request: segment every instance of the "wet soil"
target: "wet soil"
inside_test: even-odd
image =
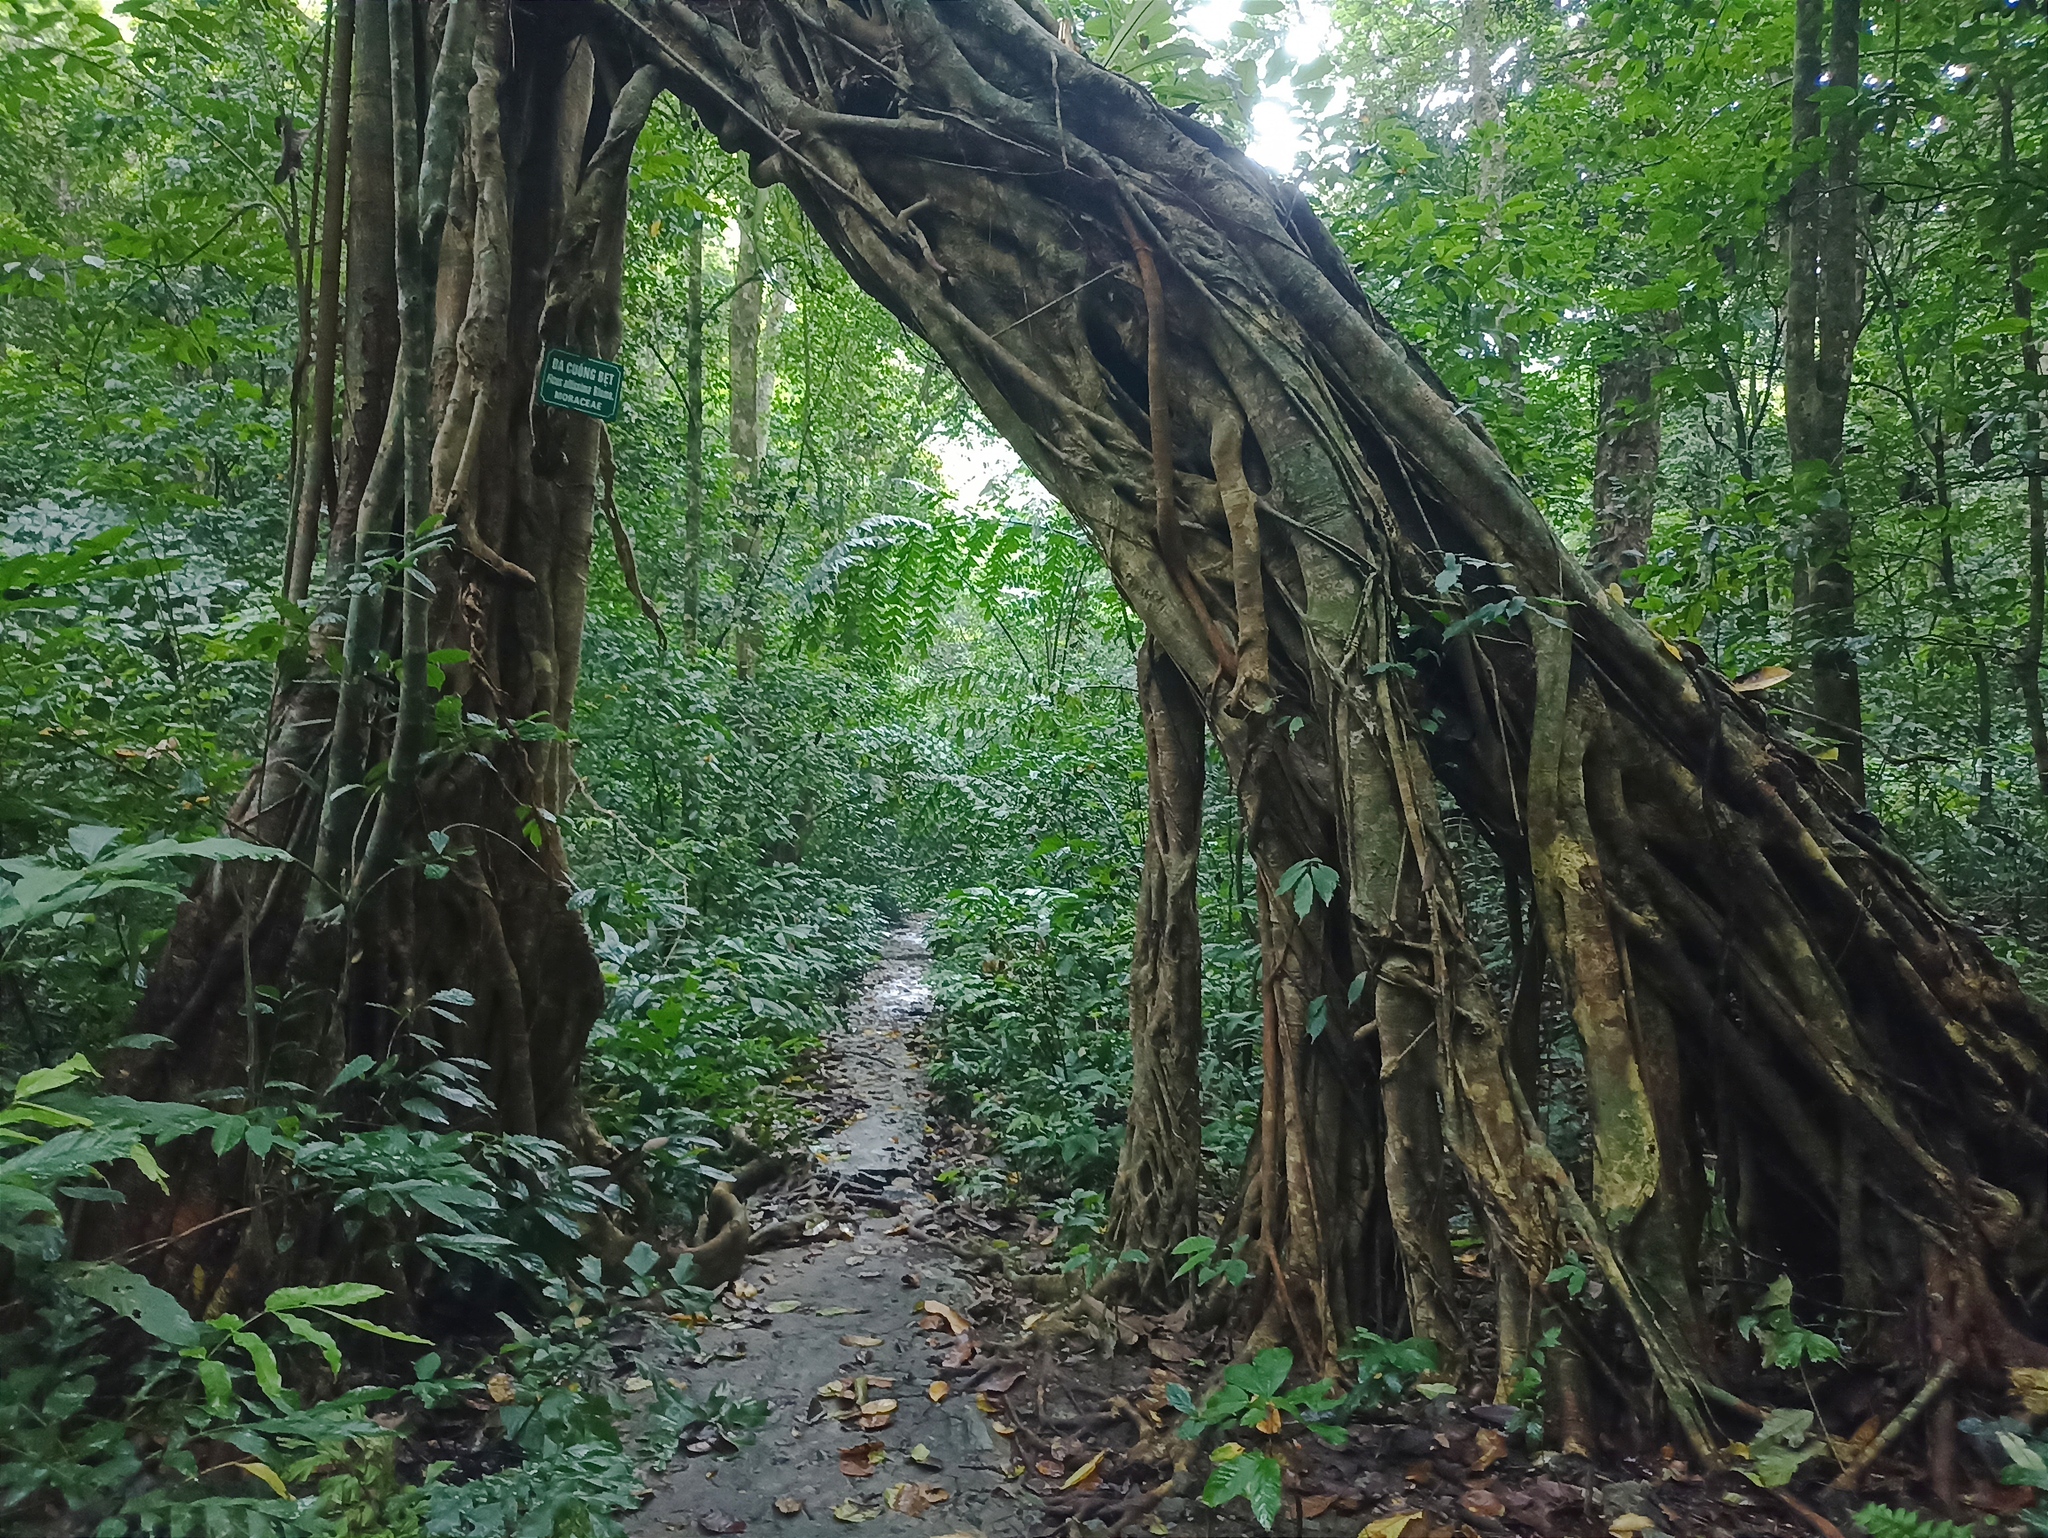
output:
[[[626,1528],[636,1538],[684,1532],[786,1533],[791,1538],[858,1530],[867,1538],[971,1532],[990,1538],[1018,1538],[1041,1527],[1036,1501],[1007,1475],[1016,1459],[970,1388],[957,1390],[940,1369],[962,1346],[936,1302],[972,1326],[988,1304],[968,1265],[910,1232],[935,1211],[926,1152],[925,1088],[913,1047],[932,1006],[922,932],[913,921],[892,934],[827,1051],[824,1088],[848,1118],[814,1144],[809,1174],[756,1197],[751,1216],[756,1231],[788,1215],[818,1231],[802,1246],[757,1254],[738,1285],[721,1296],[712,1325],[699,1330],[703,1356],[656,1364],[700,1395],[719,1384],[768,1405],[770,1416],[751,1447],[677,1458]],[[837,1381],[869,1404],[893,1399],[886,1426],[861,1430],[852,1397],[820,1398],[818,1389]],[[866,1449],[846,1460],[865,1474],[842,1473],[842,1451]]]

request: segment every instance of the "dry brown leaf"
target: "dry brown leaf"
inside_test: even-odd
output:
[[[1476,1455],[1471,1465],[1476,1471],[1483,1472],[1506,1457],[1509,1451],[1508,1438],[1500,1431],[1490,1427],[1483,1427],[1478,1430],[1475,1440]]]
[[[1034,1469],[1040,1476],[1050,1479],[1062,1478],[1066,1472],[1064,1463],[1050,1459],[1041,1459],[1034,1464]]]
[[[1780,665],[1765,665],[1731,681],[1731,688],[1738,693],[1758,692],[1769,689],[1790,680],[1793,676],[1792,671]]]
[[[805,1504],[802,1498],[787,1496],[775,1498],[773,1505],[777,1513],[784,1516],[794,1516],[803,1513]]]
[[[858,1429],[871,1432],[885,1429],[893,1423],[893,1412],[860,1413],[856,1418]]]
[[[929,1384],[926,1393],[930,1401],[935,1404],[944,1400],[950,1392],[950,1384],[943,1380],[936,1380]]]
[[[955,1344],[946,1354],[943,1360],[943,1366],[950,1368],[958,1368],[966,1366],[972,1359],[976,1350],[976,1344],[971,1336],[960,1336],[955,1338]]]
[[[1283,1416],[1281,1409],[1277,1404],[1269,1404],[1267,1412],[1255,1425],[1255,1429],[1268,1436],[1277,1435],[1282,1428]]]
[[[1362,1528],[1359,1538],[1415,1538],[1414,1531],[1417,1525],[1427,1529],[1427,1517],[1419,1512],[1402,1510],[1391,1513],[1368,1523]]]
[[[969,1322],[957,1311],[948,1305],[937,1300],[926,1299],[920,1306],[925,1314],[940,1317],[955,1335],[964,1335],[969,1333],[971,1329]]]
[[[1497,1519],[1505,1515],[1506,1505],[1500,1496],[1493,1490],[1483,1487],[1472,1487],[1463,1492],[1460,1498],[1460,1506],[1472,1516],[1490,1519]]]
[[[898,1408],[898,1401],[892,1398],[879,1398],[866,1401],[862,1407],[865,1413],[873,1415],[886,1415],[895,1413]]]
[[[1431,1464],[1425,1461],[1418,1461],[1407,1466],[1404,1471],[1404,1478],[1408,1483],[1420,1486],[1425,1486],[1434,1483],[1436,1478],[1435,1472]]]
[[[744,1533],[748,1527],[745,1520],[722,1513],[713,1512],[700,1517],[697,1524],[699,1531],[714,1538],[721,1538]]]
[[[1095,1455],[1079,1468],[1067,1476],[1061,1487],[1064,1490],[1085,1486],[1097,1476],[1106,1455],[1106,1451],[1098,1451]]]
[[[1299,1515],[1302,1520],[1313,1520],[1322,1516],[1336,1503],[1338,1497],[1331,1495],[1314,1495],[1301,1497]]]
[[[1179,1340],[1164,1339],[1155,1335],[1147,1340],[1147,1349],[1153,1359],[1161,1363],[1182,1364],[1192,1361],[1196,1353],[1187,1345]]]
[[[846,1335],[839,1338],[841,1345],[861,1349],[871,1349],[880,1347],[883,1343],[880,1338],[866,1335]]]
[[[500,1405],[511,1404],[516,1398],[516,1389],[513,1378],[508,1374],[502,1372],[491,1375],[486,1381],[486,1389],[492,1401]]]
[[[2013,1368],[2009,1375],[2014,1392],[2026,1413],[2038,1415],[2048,1414],[2048,1368]]]
[[[950,1492],[942,1487],[914,1482],[905,1482],[889,1487],[885,1493],[884,1503],[889,1509],[911,1517],[921,1516],[933,1505],[944,1503],[950,1499]]]
[[[982,1381],[981,1388],[987,1395],[1002,1395],[1008,1393],[1025,1375],[1025,1369],[1019,1367],[1004,1370],[994,1373]]]
[[[839,1450],[838,1461],[840,1472],[850,1478],[865,1478],[871,1476],[886,1457],[885,1445],[879,1441],[868,1441]]]

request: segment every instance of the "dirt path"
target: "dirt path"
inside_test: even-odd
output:
[[[907,1229],[933,1208],[925,1162],[924,1080],[912,1049],[932,1005],[921,928],[913,921],[892,933],[840,1032],[828,1043],[827,1084],[852,1117],[813,1146],[819,1160],[808,1186],[767,1193],[753,1204],[756,1230],[779,1217],[819,1212],[834,1221],[806,1245],[755,1256],[738,1286],[721,1297],[714,1324],[700,1331],[705,1356],[673,1367],[698,1396],[720,1384],[769,1405],[769,1418],[754,1444],[732,1455],[680,1455],[627,1529],[637,1538],[681,1532],[738,1532],[802,1535],[859,1531],[867,1538],[964,1533],[1010,1538],[1036,1530],[1036,1502],[1005,1474],[1015,1458],[970,1389],[929,1398],[943,1358],[958,1345],[949,1328],[920,1328],[928,1299],[972,1317],[978,1293],[960,1261],[909,1236]],[[897,1402],[887,1427],[868,1431],[832,1415],[854,1409],[851,1399],[820,1399],[820,1386],[863,1379],[864,1399]],[[860,1478],[842,1472],[842,1450],[880,1443],[851,1461],[873,1470]],[[941,1490],[946,1494],[918,1515],[906,1514]]]

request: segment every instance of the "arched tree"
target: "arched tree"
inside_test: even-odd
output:
[[[1894,850],[1851,795],[1694,649],[1660,639],[1582,571],[1487,440],[1383,319],[1306,203],[1205,127],[1082,57],[1034,0],[768,0],[740,11],[661,0],[616,0],[622,32],[762,182],[784,182],[856,277],[938,350],[1033,469],[1086,527],[1159,647],[1203,695],[1243,802],[1263,894],[1268,1092],[1242,1220],[1265,1264],[1259,1336],[1289,1336],[1320,1366],[1375,1309],[1374,1267],[1399,1254],[1411,1318],[1453,1336],[1439,1188],[1446,1154],[1495,1240],[1505,1378],[1547,1276],[1572,1251],[1605,1274],[1677,1422],[1702,1451],[1714,1440],[1705,1403],[1728,1362],[1701,1295],[1710,1194],[1751,1249],[1783,1262],[1808,1300],[1837,1300],[1845,1286],[1927,1291],[1900,1347],[1981,1364],[2041,1359],[2030,1311],[2042,1258],[2045,1018],[2008,971]],[[1441,786],[1535,900],[1530,936],[1555,966],[1581,1041],[1594,1155],[1581,1191],[1533,1117],[1517,1033],[1534,1012],[1500,1007],[1475,946],[1442,823]]]

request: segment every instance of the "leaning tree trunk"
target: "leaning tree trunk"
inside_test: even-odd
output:
[[[557,820],[574,781],[568,751],[595,516],[609,505],[609,453],[599,421],[538,405],[534,384],[544,348],[616,356],[628,160],[660,82],[654,69],[633,72],[613,39],[583,35],[596,9],[482,0],[366,0],[339,12],[354,65],[330,93],[348,149],[348,283],[339,328],[321,325],[321,348],[345,335],[338,474],[310,455],[299,552],[326,507],[328,564],[307,657],[282,675],[264,761],[229,819],[237,835],[290,850],[292,865],[220,867],[203,878],[179,914],[136,1023],[169,1043],[119,1061],[113,1082],[130,1095],[251,1106],[276,1079],[322,1090],[352,1056],[423,1050],[487,1063],[488,1126],[555,1138],[587,1159],[603,1149],[577,1095],[578,1068],[603,989],[585,928],[573,912]],[[254,1287],[347,1264],[330,1217],[293,1208],[274,1172],[242,1150],[217,1161],[201,1148],[173,1170],[173,1202],[132,1201],[81,1241],[107,1250],[151,1243],[163,1275],[198,1306],[225,1306]]]
[[[1313,857],[1342,876],[1330,908],[1263,891],[1270,1080],[1246,1218],[1267,1271],[1267,1320],[1325,1360],[1353,1324],[1380,1322],[1368,1269],[1394,1239],[1415,1319],[1434,1311],[1440,1252],[1429,1211],[1362,1192],[1391,1189],[1362,1137],[1437,1186],[1453,1162],[1516,1287],[1536,1288],[1568,1249],[1603,1271],[1686,1438],[1704,1452],[1715,1440],[1702,1392],[1727,1370],[1698,1319],[1707,1170],[1809,1306],[1840,1297],[1842,1272],[1876,1274],[1897,1297],[1925,1270],[1940,1282],[1939,1348],[1978,1364],[2043,1359],[2028,1333],[2043,1231],[2047,1019],[1852,800],[1698,652],[1654,636],[1571,558],[1487,439],[1373,309],[1334,242],[1302,201],[1205,127],[1067,48],[1037,0],[767,0],[749,8],[614,0],[619,27],[763,183],[784,182],[856,278],[938,350],[992,420],[1093,536],[1123,594],[1208,702],[1267,878]],[[1584,1042],[1594,1158],[1582,1191],[1548,1147],[1515,1075],[1508,1033],[1466,919],[1440,815],[1439,782],[1512,870],[1538,881],[1540,932]],[[1385,1076],[1426,1062],[1440,1125]]]
[[[1130,1301],[1164,1306],[1173,1269],[1172,1248],[1198,1231],[1203,1123],[1199,1071],[1203,1035],[1201,930],[1197,898],[1206,753],[1206,726],[1198,698],[1170,659],[1160,656],[1148,639],[1138,650],[1136,670],[1139,709],[1146,750],[1148,817],[1129,984],[1132,1080],[1125,1138],[1109,1205],[1108,1245],[1113,1252],[1143,1251],[1148,1260],[1117,1271],[1115,1281]]]

